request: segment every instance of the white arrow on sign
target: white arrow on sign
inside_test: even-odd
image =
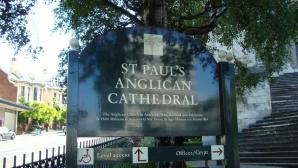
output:
[[[211,148],[211,160],[224,160],[224,145],[212,145]]]
[[[133,159],[133,163],[148,163],[148,147],[133,147],[132,153]]]

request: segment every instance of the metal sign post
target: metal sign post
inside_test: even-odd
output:
[[[220,80],[219,78],[220,92],[221,111],[222,115],[221,117],[222,119],[222,126],[225,137],[226,153],[227,167],[232,168],[239,168],[240,166],[239,156],[238,143],[238,136],[237,113],[236,104],[235,83],[234,84],[235,73],[234,64],[230,64],[226,62],[220,62],[218,65]]]
[[[77,167],[77,130],[78,108],[78,73],[79,67],[78,60],[79,56],[78,51],[74,50],[70,51],[69,50],[68,75],[68,81],[67,102],[68,100],[67,107],[67,123],[66,128],[67,126],[66,143],[66,167]]]

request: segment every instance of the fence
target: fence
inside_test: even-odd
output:
[[[34,152],[31,153],[31,159],[30,157],[28,161],[28,156],[25,154],[23,154],[22,160],[21,164],[19,164],[17,156],[15,155],[13,159],[13,163],[7,163],[7,159],[3,157],[3,168],[9,167],[20,168],[55,168],[64,168],[65,166],[65,144],[61,149],[60,145],[57,150],[57,155],[55,155],[55,148],[52,148],[50,152],[47,148],[44,156],[41,151],[39,151],[38,156],[38,158],[34,157]],[[78,145],[79,148],[88,148],[86,147],[95,148],[103,148],[110,147],[121,142],[125,138],[120,138],[108,137],[104,139],[100,138],[83,141],[79,142]]]

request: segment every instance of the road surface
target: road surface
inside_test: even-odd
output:
[[[34,159],[36,162],[39,158],[39,152],[40,150],[42,155],[42,159],[44,159],[46,155],[46,151],[48,148],[48,157],[52,156],[52,150],[54,147],[54,155],[58,155],[58,148],[60,145],[60,153],[61,155],[63,151],[63,147],[66,143],[66,137],[63,132],[55,131],[49,131],[48,133],[44,132],[40,135],[28,134],[21,135],[17,135],[15,140],[4,140],[0,141],[0,167],[4,166],[3,165],[3,159],[5,156],[6,160],[6,167],[10,167],[13,166],[14,156],[18,157],[17,158],[17,165],[21,165],[23,162],[23,154],[26,154],[26,163],[29,163],[31,160],[31,155],[33,151],[34,153]],[[92,139],[96,139],[94,138],[80,138],[79,137],[78,142],[86,141]],[[103,141],[103,138],[101,138],[101,141]],[[100,138],[95,138],[98,139]]]

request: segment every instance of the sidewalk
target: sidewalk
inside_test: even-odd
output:
[[[280,168],[282,167],[271,166],[267,166],[255,165],[251,165],[241,164],[241,166],[239,167],[244,168]]]
[[[36,135],[36,133],[37,132],[33,131],[27,134],[34,136],[40,136],[52,134],[63,133],[63,131],[61,130],[55,130],[49,129],[47,133],[45,130],[40,131],[42,132],[40,133],[42,134]],[[25,135],[24,133],[23,135]]]
[[[240,164],[240,168],[280,168],[282,167],[272,166],[268,166],[258,165],[254,165],[250,164],[252,165],[246,164]],[[204,161],[187,161],[187,165],[190,167],[204,167],[205,165]],[[223,166],[216,166],[216,162],[214,161],[208,161],[208,166],[211,168],[223,168]]]

